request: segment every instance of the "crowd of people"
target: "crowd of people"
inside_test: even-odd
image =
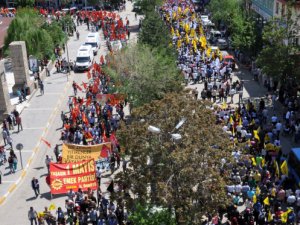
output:
[[[108,185],[107,190],[101,190],[101,175],[110,170],[112,175],[121,165],[121,149],[117,139],[115,133],[119,126],[119,121],[124,119],[124,109],[126,102],[124,98],[116,98],[112,95],[112,82],[109,76],[103,71],[101,66],[106,62],[102,56],[99,64],[94,63],[92,67],[87,73],[87,82],[77,83],[74,80],[72,84],[73,92],[73,96],[69,97],[67,104],[69,109],[68,112],[61,111],[62,132],[60,140],[64,143],[82,145],[94,145],[106,142],[111,142],[112,146],[107,158],[99,160],[96,164],[97,169],[96,174],[99,186],[96,193],[89,189],[87,191],[77,190],[71,190],[68,192],[64,207],[46,207],[44,211],[38,212],[32,208],[28,211],[28,217],[32,224],[39,221],[39,224],[102,224],[116,225],[126,223],[126,215],[124,207],[124,203],[120,200],[116,201],[107,197],[106,191],[113,193],[115,187],[112,179]],[[58,143],[54,149],[57,164],[62,162],[62,157]],[[45,161],[49,174],[49,166],[53,159],[48,154]],[[101,27],[103,31],[107,29],[111,30],[111,24]],[[31,184],[36,196],[39,193],[33,184]],[[123,170],[126,171],[126,161],[123,164]],[[49,185],[49,175],[45,180]],[[111,96],[107,98],[102,98],[103,95]]]
[[[243,97],[244,86],[243,81],[232,79],[234,66],[223,60],[223,56],[219,50],[213,50],[206,39],[205,27],[203,26],[190,1],[186,0],[177,1],[173,0],[167,0],[159,10],[163,19],[169,27],[173,40],[173,46],[177,49],[178,55],[177,63],[183,74],[186,84],[191,84],[203,83],[204,87],[200,95],[203,100],[207,100],[214,104],[213,109],[218,123],[228,135],[235,149],[232,153],[232,157],[236,160],[236,166],[224,161],[224,165],[220,172],[230,177],[230,183],[225,187],[232,204],[225,208],[220,208],[216,214],[209,214],[202,224],[219,224],[223,222],[234,225],[253,224],[294,224],[300,221],[300,190],[288,176],[288,168],[285,155],[280,141],[282,137],[294,130],[296,140],[299,140],[299,122],[295,114],[295,101],[290,101],[286,103],[287,108],[282,119],[273,113],[275,109],[276,93],[271,92],[269,99],[261,98],[257,104],[250,100],[246,101]],[[192,91],[197,100],[198,96],[197,88]],[[238,103],[233,100],[236,93],[239,97]],[[269,100],[273,104],[266,105]]]

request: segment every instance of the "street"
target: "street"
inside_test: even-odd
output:
[[[52,203],[64,207],[65,195],[54,196],[51,200],[50,190],[45,181],[47,170],[45,163],[46,154],[55,158],[53,151],[56,143],[61,144],[60,137],[60,131],[62,124],[60,116],[61,111],[68,112],[67,100],[69,96],[73,96],[72,84],[73,80],[80,84],[87,81],[86,73],[72,73],[68,78],[66,74],[56,73],[55,68],[51,72],[51,76],[44,79],[45,89],[45,94],[41,96],[39,90],[36,91],[31,100],[27,102],[21,114],[23,125],[23,129],[20,133],[12,132],[12,136],[14,148],[19,143],[23,144],[22,156],[24,168],[28,168],[24,173],[21,168],[21,162],[19,152],[15,149],[18,160],[17,170],[15,174],[9,174],[8,164],[6,164],[6,168],[2,167],[1,170],[3,174],[2,184],[0,186],[0,216],[2,225],[29,224],[27,214],[30,206],[33,206],[38,212],[42,211]],[[69,56],[71,61],[75,61],[78,48],[83,44],[89,32],[86,25],[82,25],[77,28],[80,34],[79,40],[74,36],[69,38],[68,45]],[[128,18],[131,26],[137,26],[139,21],[135,17],[132,11],[132,2],[126,2],[126,10],[121,12],[117,12],[123,19]],[[101,46],[97,54],[94,59],[98,64],[101,55],[107,55],[107,47],[101,30],[100,34]],[[31,180],[33,176],[39,179],[41,195],[36,199],[34,192],[31,187]],[[106,190],[110,177],[102,178],[101,189]],[[131,32],[129,44],[137,41],[137,33]],[[51,149],[40,139],[43,138],[51,144]],[[67,58],[66,53],[64,53],[62,58]]]

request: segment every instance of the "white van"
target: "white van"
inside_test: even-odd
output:
[[[94,53],[96,55],[98,50],[100,46],[100,37],[98,32],[92,32],[94,33],[89,33],[86,39],[85,44],[87,45],[91,45]]]
[[[82,71],[87,70],[92,66],[94,57],[93,50],[91,45],[85,45],[85,44],[81,46],[80,47],[78,51],[75,64],[75,69],[74,67],[75,72],[78,71]]]

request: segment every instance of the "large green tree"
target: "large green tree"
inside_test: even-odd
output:
[[[107,71],[112,77],[116,84],[116,88],[118,92],[127,94],[132,107],[137,107],[157,99],[162,99],[167,92],[178,91],[183,90],[181,85],[182,79],[180,73],[176,65],[174,57],[167,54],[164,49],[151,49],[150,47],[143,45],[135,45],[118,52],[114,55],[110,55],[107,59],[109,64]]]
[[[155,11],[148,11],[142,23],[142,28],[138,35],[138,42],[151,46],[152,48],[162,46],[160,47],[166,48],[171,40],[170,35],[169,29],[168,28],[159,16],[157,12]]]
[[[214,22],[218,25],[222,22],[226,25],[230,34],[232,38],[233,44],[232,42],[234,48],[238,49],[254,54],[256,49],[255,48],[255,42],[257,39],[256,37],[257,33],[255,29],[256,25],[250,14],[245,10],[244,4],[244,0],[225,0],[221,1],[217,0],[210,0],[209,7],[212,13],[212,18]]]
[[[299,29],[299,25],[288,16],[287,18],[283,19],[275,19],[268,22],[265,26],[263,30],[263,42],[264,46],[257,58],[257,64],[262,70],[262,72],[274,78],[279,81],[284,81],[289,78],[299,77],[300,74],[298,69],[299,65],[296,61],[295,53],[299,52],[299,47],[293,43],[293,41],[298,33]]]
[[[60,27],[59,28],[56,22],[49,24],[46,22],[45,18],[40,15],[36,10],[28,8],[19,8],[15,19],[11,23],[8,29],[7,34],[5,41],[4,50],[7,52],[9,49],[9,44],[13,41],[25,41],[28,55],[32,55],[40,59],[45,58],[49,58],[53,55],[54,44],[63,43],[66,39],[65,35]]]
[[[133,110],[128,125],[122,127],[118,134],[130,159],[129,169],[124,175],[118,174],[121,183],[125,184],[125,190],[132,195],[124,195],[130,209],[136,200],[143,203],[150,202],[158,206],[166,207],[175,213],[176,223],[180,224],[199,225],[202,216],[208,212],[213,213],[220,207],[224,207],[228,202],[225,187],[227,177],[222,175],[220,171],[223,167],[224,159],[228,162],[231,157],[231,149],[228,138],[216,123],[215,118],[210,108],[186,92],[166,94],[163,99],[155,101]],[[155,134],[148,131],[150,125],[160,128],[160,132]],[[181,135],[181,139],[174,140],[174,134]],[[179,127],[179,121],[184,123]]]
[[[141,14],[145,14],[149,12],[150,11],[154,11],[155,7],[157,6],[157,7],[161,5],[163,1],[161,0],[134,0],[134,8],[137,13]]]

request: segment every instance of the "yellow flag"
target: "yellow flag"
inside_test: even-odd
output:
[[[175,33],[175,32],[173,27],[171,27],[171,33],[173,37]]]
[[[195,30],[192,28],[190,31],[190,37],[195,37]]]
[[[189,11],[189,8],[187,7],[184,11],[185,16]]]
[[[232,124],[233,124],[233,120],[232,116],[230,116],[229,123]]]
[[[185,41],[188,45],[189,41],[189,37],[187,33],[186,32]]]
[[[257,130],[253,130],[254,136],[254,138],[258,140],[260,143],[260,136],[259,138]]]
[[[204,33],[202,26],[199,26],[199,31],[200,35],[202,35],[203,37]]]
[[[201,36],[200,40],[201,44],[201,47],[205,49],[207,45],[207,42],[205,36],[203,36],[205,35]]]
[[[189,33],[190,29],[190,27],[188,23],[186,23],[184,29],[185,27],[185,32],[188,33]]]
[[[288,175],[288,167],[286,159],[281,165],[280,167],[282,174],[287,175]]]
[[[193,39],[192,42],[195,53],[197,50],[197,46],[196,41],[197,40]]]
[[[281,219],[282,223],[286,223],[288,218],[288,214],[293,210],[289,209],[287,211],[281,214]]]
[[[265,159],[264,160],[263,158],[261,163],[263,168],[265,165]]]
[[[181,40],[178,40],[177,43],[177,48],[179,49],[181,46]]]
[[[275,174],[278,178],[280,176],[279,167],[277,162],[275,159]]]
[[[38,218],[40,218],[44,216],[44,212],[38,212]]]
[[[267,222],[271,222],[273,219],[273,217],[271,211],[269,209],[267,220]]]
[[[53,203],[51,203],[48,209],[49,211],[54,210],[56,209],[56,205]]]
[[[264,204],[266,205],[270,205],[269,198],[267,196],[263,201]]]
[[[172,13],[173,21],[176,17],[176,13],[175,11]]]
[[[211,52],[212,50],[210,46],[206,51],[206,56],[209,57],[211,56]]]
[[[257,198],[256,195],[254,195],[252,201],[253,199],[253,203],[256,203],[257,202]]]
[[[256,161],[254,157],[251,158],[252,164],[254,166],[256,166],[256,164],[257,166]]]
[[[178,29],[176,29],[176,36],[179,37],[180,37],[180,35]]]
[[[260,195],[261,191],[258,185],[256,188],[256,195]]]
[[[242,120],[240,116],[239,121],[239,126],[242,126]]]
[[[222,109],[227,109],[228,106],[226,102],[224,101],[222,104]]]
[[[181,11],[181,7],[178,7],[178,12],[177,10],[178,14],[180,14],[182,10]]]

